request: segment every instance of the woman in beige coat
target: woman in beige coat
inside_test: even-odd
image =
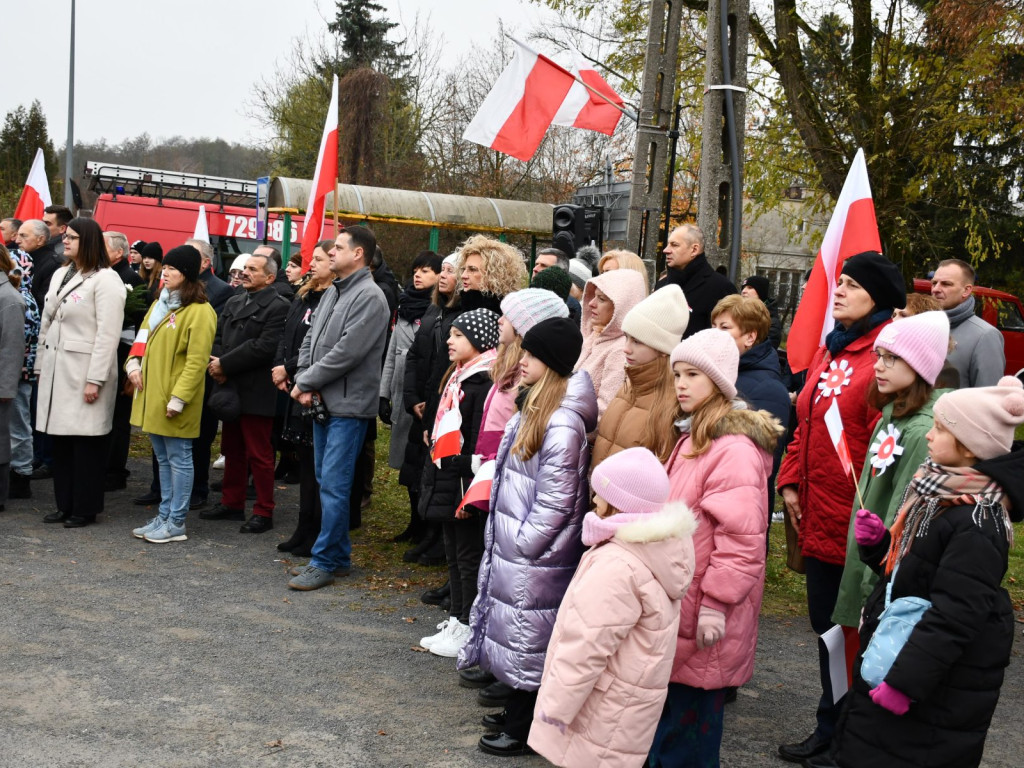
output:
[[[108,443],[117,388],[117,348],[122,327],[126,288],[117,274],[110,269],[101,229],[93,219],[75,218],[69,223],[63,238],[68,263],[54,273],[42,312],[35,368],[38,378],[37,429],[52,437],[53,471],[56,511],[43,517],[46,523],[63,523],[66,528],[89,526],[103,508],[103,490]]]

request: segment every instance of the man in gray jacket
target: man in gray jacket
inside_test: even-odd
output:
[[[377,246],[373,231],[361,226],[350,226],[340,232],[329,254],[334,283],[323,295],[301,347],[292,395],[302,406],[314,408],[314,457],[316,478],[320,485],[322,513],[321,532],[313,547],[310,564],[294,571],[289,587],[299,590],[314,590],[332,583],[336,575],[348,575],[351,563],[351,543],[349,537],[349,507],[356,462],[370,422],[377,417],[381,367],[390,313],[384,294],[375,283],[368,266]],[[317,403],[321,403],[324,413],[317,415]]]
[[[976,277],[974,268],[968,263],[958,259],[948,259],[940,262],[932,278],[932,295],[938,302],[949,318],[952,338],[956,345],[948,356],[948,362],[960,373],[960,387],[974,387],[995,386],[1004,373],[1005,365],[1004,340],[999,330],[975,315],[975,299],[972,294]]]

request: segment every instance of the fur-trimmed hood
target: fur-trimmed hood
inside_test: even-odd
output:
[[[778,440],[785,432],[781,423],[770,412],[763,410],[752,410],[744,408],[733,410],[724,417],[717,423],[713,432],[713,439],[727,435],[740,435],[748,437],[759,447],[770,454],[774,453]]]

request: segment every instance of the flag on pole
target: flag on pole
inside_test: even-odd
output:
[[[825,414],[824,419],[831,439],[844,469],[856,483],[856,477],[851,455],[846,439],[841,415],[837,399],[833,399]]]
[[[200,205],[194,232],[193,239],[200,240],[210,244],[209,232],[205,205]]]
[[[455,511],[461,511],[467,504],[471,504],[477,508],[483,510],[489,510],[489,501],[495,473],[496,460],[492,460],[482,463],[473,480]]]
[[[29,172],[26,183],[13,215],[14,218],[24,221],[31,219],[43,219],[44,209],[53,204],[46,176],[44,154],[42,148],[38,149]]]
[[[512,60],[500,76],[466,129],[463,138],[517,158],[525,162],[531,159],[574,83],[573,74],[542,54],[536,52],[514,38],[515,50]]]
[[[431,449],[431,459],[440,469],[440,459],[457,455],[461,452],[463,438],[461,432],[461,414],[457,405],[444,413],[438,423],[436,432],[437,436]]]
[[[787,355],[790,368],[795,372],[806,370],[818,349],[824,344],[825,338],[835,325],[832,316],[833,295],[845,260],[851,256],[866,251],[882,251],[863,149],[858,149],[845,181],[793,321],[787,342]]]
[[[572,73],[589,86],[605,96],[607,100],[577,81],[573,83],[561,106],[553,119],[553,124],[597,131],[612,136],[623,112],[613,104],[623,106],[624,100],[576,50]]]
[[[323,237],[325,207],[327,194],[334,191],[338,165],[338,78],[336,74],[333,78],[331,100],[326,119],[317,162],[305,215],[305,224],[300,249],[303,272],[307,272],[314,247]]]

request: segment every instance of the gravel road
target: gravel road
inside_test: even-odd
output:
[[[35,500],[10,502],[0,517],[0,654],[0,766],[204,767],[353,766],[542,766],[548,763],[537,757],[510,760],[486,756],[477,750],[482,710],[471,691],[458,687],[453,661],[412,650],[422,635],[431,633],[442,614],[418,601],[419,590],[403,579],[383,580],[357,567],[350,578],[311,594],[286,589],[286,567],[274,546],[294,528],[297,486],[278,491],[278,528],[262,536],[240,535],[237,523],[190,520],[188,542],[156,546],[131,538],[128,532],[153,514],[130,503],[148,477],[148,461],[132,460],[133,478],[127,491],[110,494],[100,524],[76,531],[41,523],[42,515],[53,510],[50,483],[34,482]],[[802,739],[812,726],[816,675],[815,639],[805,621],[764,618],[755,676],[727,711],[722,766],[786,766],[773,753],[778,742]],[[992,768],[1021,766],[1024,749],[1024,671],[1019,634],[983,764]],[[408,574],[422,580],[422,569]]]

